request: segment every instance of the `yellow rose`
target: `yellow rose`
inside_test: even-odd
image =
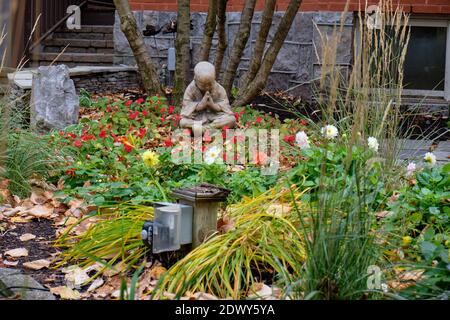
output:
[[[159,164],[159,160],[158,155],[154,152],[150,151],[146,151],[142,156],[142,158],[146,166],[147,165],[149,167],[154,167],[158,165]]]

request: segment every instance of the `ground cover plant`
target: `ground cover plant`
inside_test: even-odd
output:
[[[415,162],[398,160],[399,138],[403,138],[401,109],[403,84],[401,77],[408,39],[407,15],[396,10],[384,10],[381,29],[366,29],[360,16],[360,33],[355,33],[354,67],[349,71],[337,66],[336,57],[340,43],[339,28],[345,28],[344,18],[331,35],[319,34],[325,44],[319,54],[322,68],[315,89],[318,105],[317,115],[298,115],[282,120],[275,114],[258,111],[252,104],[232,109],[239,129],[278,129],[280,134],[279,170],[270,176],[262,173],[268,153],[245,150],[245,157],[254,161],[242,165],[226,163],[214,144],[216,136],[205,132],[202,137],[202,164],[178,163],[172,161],[173,155],[181,152],[180,142],[173,133],[179,128],[180,108],[160,95],[137,94],[132,97],[124,94],[96,96],[84,90],[80,92],[81,115],[80,122],[63,130],[33,133],[19,122],[2,122],[0,166],[0,232],[6,241],[0,243],[1,265],[47,271],[49,290],[62,299],[325,299],[448,299],[450,261],[450,166],[436,163],[436,157],[431,150]],[[153,202],[173,200],[171,190],[204,182],[230,189],[230,196],[220,209],[216,232],[195,249],[182,252],[153,255],[141,240],[142,224],[153,217]],[[10,248],[11,231],[35,221],[49,223],[56,240],[47,245],[58,251],[35,261],[25,261],[36,235],[20,234],[21,248]],[[219,135],[226,143],[237,147],[238,136],[228,136],[225,128]],[[378,277],[374,284],[370,282],[373,276]],[[188,143],[190,151],[197,147]]]

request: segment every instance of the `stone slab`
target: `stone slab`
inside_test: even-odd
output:
[[[22,273],[19,270],[6,268],[0,268],[0,281],[7,287],[25,287],[23,288],[14,288],[10,290],[19,295],[22,300],[56,300],[54,296],[48,289],[43,287],[43,286],[30,276]]]

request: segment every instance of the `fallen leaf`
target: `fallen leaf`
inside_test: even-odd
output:
[[[94,280],[87,290],[87,292],[91,292],[102,286],[104,284],[104,280],[102,278],[98,278]]]
[[[33,221],[33,217],[13,217],[9,220],[13,223],[27,223],[31,221],[32,219]]]
[[[260,300],[261,299],[265,300],[273,298],[272,297],[272,289],[268,286],[264,284],[260,283],[256,283],[253,287],[252,289],[253,294],[249,295],[248,298],[251,299],[256,299]]]
[[[28,250],[25,248],[17,248],[4,252],[5,256],[9,256],[15,258],[21,257],[25,257],[28,256]]]
[[[150,270],[150,278],[158,280],[167,270],[167,269],[159,265],[154,267]]]
[[[282,217],[283,215],[288,213],[291,211],[291,207],[289,205],[277,204],[271,204],[267,209],[267,213],[272,214],[276,216]]]
[[[50,288],[51,293],[52,293],[61,297],[61,299],[72,300],[76,300],[81,298],[81,296],[79,292],[65,286],[62,286],[58,287]]]
[[[48,268],[50,265],[50,261],[44,259],[40,259],[35,261],[23,263],[23,266],[26,268],[33,270],[39,270],[44,268]]]
[[[22,235],[18,238],[23,242],[24,242],[35,239],[36,237],[35,235],[28,233],[26,233]]]
[[[53,212],[54,208],[54,207],[49,204],[45,204],[47,205],[39,205],[35,206],[26,212],[30,215],[36,218],[49,218]]]
[[[17,266],[19,261],[13,261],[4,260],[1,262],[5,265],[10,266]]]
[[[39,195],[33,192],[30,197],[30,201],[36,205],[43,205],[47,200],[46,198]]]
[[[198,292],[194,294],[194,296],[196,299],[197,300],[218,300],[218,297],[212,295],[207,293],[202,292]]]
[[[234,221],[230,218],[228,216],[224,216],[217,221],[217,230],[221,233],[225,233],[233,229],[234,227]]]
[[[87,284],[89,282],[90,278],[86,271],[77,266],[70,266],[72,267],[65,268],[61,271],[65,274],[65,278],[67,286],[71,288],[78,288],[83,285]]]
[[[107,268],[103,273],[104,275],[108,277],[112,277],[126,270],[127,267],[125,263],[119,262],[111,268]]]

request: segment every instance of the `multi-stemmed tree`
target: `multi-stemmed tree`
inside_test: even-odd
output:
[[[303,0],[291,0],[277,28],[274,36],[268,47],[266,46],[268,34],[271,27],[277,0],[266,0],[255,45],[252,54],[249,68],[243,76],[237,96],[233,103],[233,107],[250,103],[265,87],[273,65],[290,29],[301,4]],[[239,28],[233,44],[230,50],[230,54],[227,65],[222,69],[225,51],[228,45],[225,32],[227,0],[210,0],[201,49],[201,60],[209,60],[213,36],[217,32],[218,44],[214,62],[217,74],[222,75],[220,81],[226,90],[230,94],[237,72],[238,67],[242,57],[250,35],[253,17],[257,0],[246,0],[242,12]],[[152,93],[158,93],[162,91],[155,69],[144,43],[142,34],[139,30],[127,0],[114,0],[121,19],[121,27],[131,46],[147,92]],[[178,9],[176,47],[176,65],[174,95],[179,99],[188,83],[190,62],[189,47],[190,25],[190,0],[178,0]]]

